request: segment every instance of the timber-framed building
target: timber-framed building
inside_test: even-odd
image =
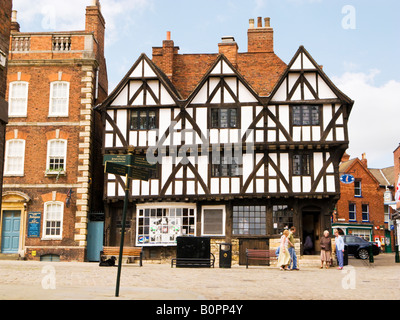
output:
[[[304,47],[300,46],[287,66],[273,51],[273,31],[267,17],[262,27],[262,19],[258,18],[256,27],[252,18],[248,32],[248,52],[240,53],[233,37],[223,37],[217,54],[180,54],[168,32],[162,47],[154,47],[152,60],[143,53],[108,98],[96,108],[102,115],[104,130],[103,154],[122,154],[127,152],[128,146],[134,146],[136,152],[157,160],[158,167],[149,181],[132,180],[125,238],[125,245],[145,247],[145,259],[159,259],[173,257],[177,236],[181,235],[210,237],[216,253],[219,243],[232,243],[233,259],[243,264],[245,248],[274,248],[284,227],[297,226],[298,250],[302,250],[302,240],[310,233],[318,250],[319,238],[324,230],[331,228],[331,216],[339,196],[339,162],[349,143],[347,125],[353,101],[336,87]],[[111,174],[105,174],[104,182],[105,220],[105,245],[119,245],[125,179]]]

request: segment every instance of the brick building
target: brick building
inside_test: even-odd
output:
[[[10,43],[9,64],[6,94],[9,104],[9,121],[6,132],[6,144],[1,221],[3,225],[1,236],[1,253],[6,254],[14,254],[31,259],[48,259],[84,261],[87,247],[88,227],[91,212],[102,210],[101,201],[95,197],[102,192],[101,184],[91,184],[96,172],[102,172],[100,158],[91,150],[101,148],[101,137],[97,133],[96,127],[99,122],[92,110],[93,106],[106,97],[108,88],[104,46],[105,23],[98,0],[93,0],[90,6],[86,7],[85,29],[81,31],[39,32],[21,32],[14,11]],[[5,225],[14,226],[6,229]]]
[[[341,175],[347,174],[353,176],[354,180],[349,183],[341,182],[340,187],[340,199],[337,204],[335,212],[333,216],[333,228],[337,227],[342,229],[346,234],[350,234],[362,237],[369,241],[375,241],[379,240],[383,245],[383,251],[391,252],[393,244],[393,233],[391,229],[391,216],[394,210],[390,205],[394,192],[394,168],[390,167],[381,169],[374,169],[368,168],[368,162],[365,154],[363,154],[361,159],[356,158],[351,159],[346,153],[340,165],[339,171]]]
[[[6,91],[7,75],[7,63],[8,59],[9,43],[11,24],[12,0],[0,0],[0,208],[1,210],[2,188],[3,175],[4,157],[4,153],[5,137],[6,125],[8,121],[8,104],[5,98]]]

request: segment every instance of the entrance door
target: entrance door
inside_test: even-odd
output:
[[[2,253],[18,253],[19,244],[20,228],[20,223],[21,215],[20,211],[3,211],[2,233],[1,250]]]
[[[240,239],[239,242],[239,265],[246,265],[246,249],[257,249],[268,250],[269,248],[269,240],[267,239]],[[255,260],[251,259],[253,260],[249,260],[249,265],[264,265],[268,263],[264,260]]]
[[[302,218],[302,232],[303,230],[302,238],[302,242],[303,246],[302,250],[302,254],[307,255],[312,255],[320,253],[320,238],[321,234],[320,225],[320,211],[303,211]]]
[[[88,225],[87,248],[87,260],[90,261],[100,261],[100,253],[103,249],[103,238],[104,221],[89,221]]]

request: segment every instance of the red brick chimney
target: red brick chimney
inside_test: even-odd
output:
[[[172,80],[174,67],[174,55],[178,54],[179,48],[174,46],[174,42],[171,38],[171,32],[167,30],[166,40],[163,41],[163,47],[153,47],[152,53],[153,57],[153,61],[160,67],[170,80]]]
[[[220,54],[224,54],[229,61],[231,62],[234,67],[237,67],[238,46],[235,41],[234,37],[230,36],[225,36],[227,37],[222,37],[222,42],[218,44],[219,52]]]
[[[366,153],[364,153],[363,152],[361,161],[363,165],[367,168],[367,162]]]
[[[17,11],[15,10],[12,11],[11,24],[11,32],[20,32],[20,26],[17,20]]]
[[[270,18],[264,18],[264,28],[262,25],[262,18],[258,16],[257,23],[257,27],[254,26],[254,19],[249,19],[248,40],[248,52],[274,52],[273,47],[273,28],[270,27]]]
[[[86,13],[85,30],[89,32],[93,32],[96,40],[98,44],[98,53],[100,56],[104,56],[104,51],[105,29],[105,20],[101,12],[101,6],[99,0],[92,0],[91,5],[86,7]]]

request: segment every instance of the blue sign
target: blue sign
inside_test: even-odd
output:
[[[340,178],[340,180],[342,183],[349,184],[353,183],[355,180],[354,176],[353,176],[349,174],[343,174]]]
[[[40,228],[41,216],[41,212],[29,212],[28,215],[28,237],[40,237]]]

